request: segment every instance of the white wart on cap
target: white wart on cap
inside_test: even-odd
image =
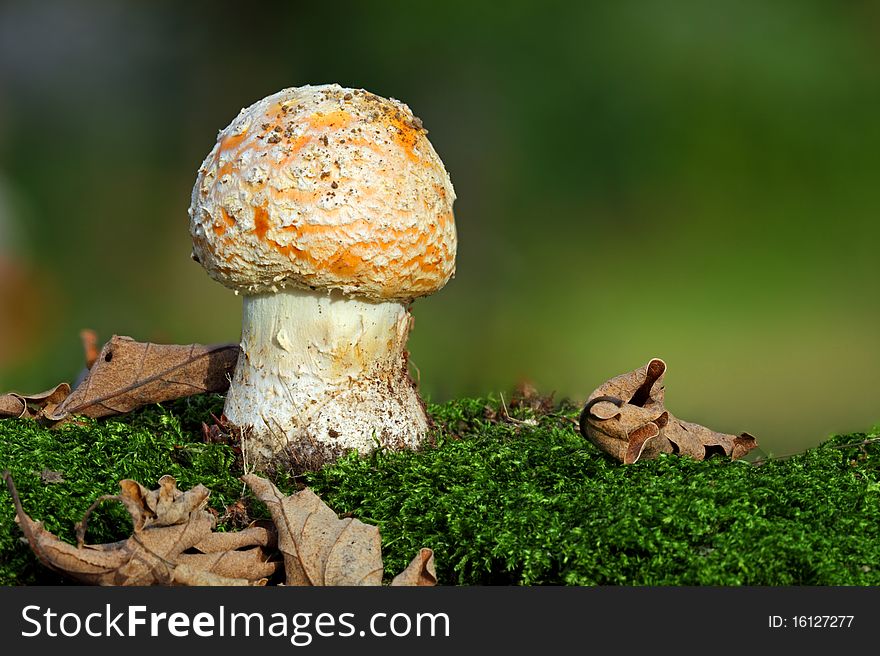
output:
[[[455,273],[456,234],[452,206],[455,196],[449,177],[418,118],[402,103],[361,90],[327,85],[285,89],[248,107],[223,131],[199,170],[190,208],[193,255],[214,279],[244,295],[242,353],[226,402],[225,415],[246,431],[251,464],[263,469],[283,455],[294,464],[316,465],[352,447],[364,453],[379,445],[389,448],[412,448],[419,444],[428,430],[424,407],[408,374],[405,346],[410,326],[409,302],[441,289]]]

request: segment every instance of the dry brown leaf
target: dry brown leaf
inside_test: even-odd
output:
[[[381,585],[383,572],[379,529],[352,518],[341,519],[308,488],[286,497],[268,480],[249,473],[242,479],[268,508],[277,529],[278,545],[284,559],[287,585],[308,586],[350,586]]]
[[[665,389],[662,383],[667,367],[663,360],[654,357],[646,366],[610,379],[591,394],[580,416],[580,429],[583,435],[599,448],[627,465],[642,459],[656,458],[660,453],[675,453],[701,460],[715,453],[728,455],[737,460],[757,446],[755,438],[747,433],[737,436],[717,432],[697,424],[677,419],[666,410],[664,403]]]
[[[71,389],[69,383],[62,383],[44,392],[29,395],[12,392],[0,395],[0,417],[33,418],[45,411],[54,411],[58,404],[64,401],[70,393]]]
[[[27,413],[27,404],[19,395],[12,393],[0,395],[0,418],[6,418],[13,417],[20,418]]]
[[[47,566],[84,583],[99,585],[264,585],[280,564],[270,559],[274,541],[263,528],[237,534],[213,533],[216,517],[204,509],[208,490],[200,485],[187,492],[178,491],[173,477],[162,477],[159,490],[148,491],[133,481],[122,481],[120,495],[101,498],[93,504],[77,528],[78,546],[60,540],[25,513],[10,475],[5,471],[4,476],[16,507],[17,519],[35,555]],[[88,515],[101,502],[109,499],[120,500],[131,514],[134,527],[133,535],[126,540],[109,544],[83,545]]]
[[[383,572],[379,529],[352,518],[341,519],[309,489],[285,497],[271,482],[252,474],[242,478],[267,506],[275,522],[274,530],[260,521],[240,531],[225,533],[214,532],[216,516],[204,509],[210,492],[201,484],[185,492],[179,490],[173,477],[163,476],[157,490],[148,490],[136,481],[122,480],[120,494],[96,499],[77,527],[77,546],[59,539],[25,513],[9,472],[3,474],[15,504],[17,519],[34,554],[44,565],[84,583],[108,586],[157,585],[263,585],[279,570],[278,551],[283,558],[287,585],[357,586],[382,585]],[[108,544],[84,545],[88,516],[101,502],[113,499],[124,504],[132,518],[133,534],[126,540]],[[431,586],[437,583],[433,551],[423,548],[407,568],[393,579],[392,586]]]
[[[308,488],[286,497],[269,481],[253,474],[241,478],[268,508],[276,527],[278,546],[284,558],[287,586],[362,586],[381,585],[383,577],[380,534],[378,528],[351,518],[341,519]],[[392,586],[433,586],[437,583],[433,550],[423,548],[406,569],[393,580]]]
[[[432,550],[427,548],[422,548],[419,553],[411,562],[404,571],[397,575],[391,582],[391,586],[433,586],[437,584],[436,572],[434,562],[434,554]]]
[[[258,581],[254,581],[244,578],[232,578],[223,576],[200,569],[194,568],[184,564],[178,564],[171,574],[170,585],[189,586],[244,586],[265,585],[268,579],[264,578]]]
[[[158,526],[165,526],[177,524],[187,521],[192,514],[204,507],[211,492],[200,483],[186,493],[177,489],[175,478],[166,475],[160,478],[158,490],[148,490],[139,483],[129,479],[120,481],[121,494],[120,499],[127,507],[132,518],[136,532],[153,525]]]
[[[49,421],[61,421],[72,415],[82,415],[95,418],[125,413],[141,406],[201,393],[226,391],[239,354],[239,347],[235,343],[207,346],[197,344],[185,345],[161,345],[137,342],[130,337],[114,336],[104,347],[82,383],[52,412],[42,412]]]

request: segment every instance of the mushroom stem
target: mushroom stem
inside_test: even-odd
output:
[[[427,416],[408,372],[406,344],[411,322],[407,306],[399,302],[372,302],[345,296],[338,290],[330,293],[286,288],[275,293],[244,296],[241,353],[224,408],[227,419],[244,430],[246,455],[257,469],[286,451],[292,462],[321,462],[353,448],[364,454],[379,445],[395,449],[417,446],[427,431]]]

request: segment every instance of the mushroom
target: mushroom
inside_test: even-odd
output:
[[[407,339],[412,323],[409,309],[413,299],[439,291],[455,273],[456,235],[452,207],[455,196],[451,182],[420,121],[403,102],[335,84],[284,89],[245,108],[220,135],[198,172],[189,213],[194,258],[211,277],[244,297],[241,352],[223,410],[228,420],[243,430],[245,456],[253,469],[283,466],[315,467],[353,448],[364,454],[379,446],[393,450],[418,447],[429,429],[425,408],[408,371]]]

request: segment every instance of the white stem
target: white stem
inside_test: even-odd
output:
[[[294,461],[316,457],[331,458],[353,448],[364,454],[379,445],[393,449],[417,447],[427,431],[427,421],[423,405],[408,374],[406,344],[411,320],[406,306],[398,302],[373,303],[339,294],[295,289],[244,297],[241,353],[224,408],[228,420],[245,430],[246,453],[260,469],[284,452]]]

